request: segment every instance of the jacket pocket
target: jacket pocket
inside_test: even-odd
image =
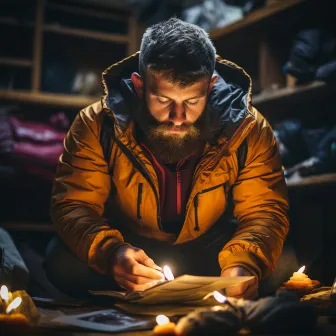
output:
[[[143,183],[139,183],[138,188],[137,205],[137,219],[140,221],[138,222],[142,222],[141,209],[142,199],[143,187]]]
[[[212,191],[219,188],[223,188],[225,197],[225,199],[227,199],[228,189],[229,184],[227,180],[225,183],[222,183],[217,185],[200,191],[195,195],[194,202],[194,216],[195,222],[194,231],[200,231],[198,213],[199,199],[199,195],[203,194],[202,195]]]

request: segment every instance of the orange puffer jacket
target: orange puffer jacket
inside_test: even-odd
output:
[[[219,78],[209,96],[210,118],[209,139],[194,174],[191,193],[187,202],[185,220],[179,236],[163,232],[160,222],[160,198],[158,180],[154,168],[133,136],[134,124],[132,113],[139,102],[129,79],[132,72],[137,71],[138,57],[137,53],[106,69],[103,75],[104,95],[101,101],[85,108],[76,117],[65,139],[63,154],[60,158],[52,194],[51,217],[59,235],[74,253],[97,271],[104,274],[110,271],[110,260],[114,250],[124,242],[122,231],[126,229],[143,236],[176,244],[181,244],[199,237],[212,227],[225,211],[228,200],[228,189],[233,198],[234,213],[239,225],[233,237],[219,254],[219,263],[222,270],[234,266],[244,266],[260,278],[274,270],[288,231],[288,214],[287,190],[276,142],[272,129],[265,119],[251,104],[251,79],[244,70],[233,63],[217,57],[216,70]],[[106,162],[100,140],[101,126],[105,117],[111,118],[113,125],[113,136],[110,162]],[[247,152],[244,167],[239,170],[236,150],[245,138],[247,142]],[[139,184],[143,184],[141,205],[137,199]],[[141,223],[137,215],[140,205]],[[107,225],[107,220],[117,225]]]

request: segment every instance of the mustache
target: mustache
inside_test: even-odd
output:
[[[180,125],[176,125],[171,121],[163,121],[165,122],[160,122],[155,125],[150,125],[160,129],[161,130],[173,130],[186,131],[193,127],[194,125],[194,124],[189,122],[185,122]]]
[[[188,122],[184,122],[180,125],[175,125],[172,121],[166,120],[162,122],[158,121],[151,113],[145,100],[140,98],[132,111],[133,117],[142,133],[147,134],[155,132],[157,134],[163,133],[168,130],[174,130],[191,133],[199,132],[203,140],[213,137],[209,130],[209,116],[210,106],[207,104],[199,118],[193,123]]]

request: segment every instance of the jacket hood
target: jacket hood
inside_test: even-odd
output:
[[[254,116],[251,105],[251,78],[241,67],[229,61],[217,57],[215,72],[219,77],[209,95],[208,103],[210,107],[208,119],[209,123],[208,142],[213,144],[217,141],[219,137],[225,137],[226,140],[230,140],[234,134],[246,119],[247,116]],[[104,95],[102,99],[103,108],[113,115],[120,128],[125,129],[132,119],[132,111],[137,110],[134,108],[139,102],[139,98],[136,93],[131,80],[131,74],[138,71],[139,52],[112,65],[103,72],[103,77]]]

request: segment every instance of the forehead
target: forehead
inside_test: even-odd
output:
[[[209,79],[205,78],[202,78],[198,81],[192,84],[185,87],[181,87],[178,83],[174,83],[150,71],[147,71],[146,76],[146,89],[150,92],[154,94],[160,95],[166,95],[168,96],[177,93],[180,95],[189,95],[193,96],[200,95],[205,95],[209,84]]]

